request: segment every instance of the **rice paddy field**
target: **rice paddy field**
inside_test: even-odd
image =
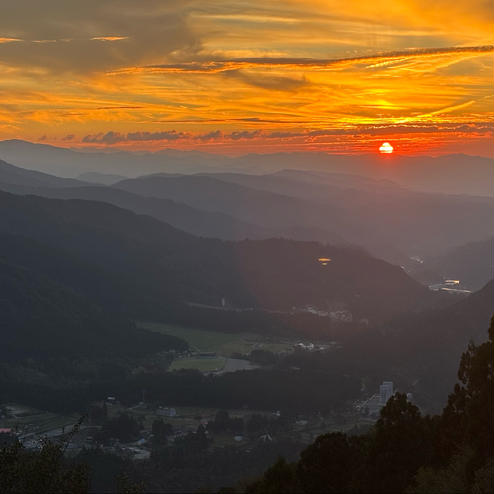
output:
[[[53,434],[60,434],[63,428],[68,432],[72,427],[81,417],[77,415],[62,415],[41,410],[18,404],[8,404],[3,406],[7,412],[7,417],[0,419],[0,427],[11,428],[23,434],[34,433],[40,435],[45,435],[49,436]]]
[[[170,366],[169,370],[174,371],[172,370],[192,369],[197,370],[201,372],[219,372],[224,368],[226,360],[225,358],[181,358],[173,361]]]
[[[274,353],[278,353],[289,351],[293,348],[294,341],[278,339],[273,338],[251,333],[226,333],[179,326],[160,323],[148,322],[138,322],[137,325],[141,328],[181,338],[187,342],[193,351],[204,352],[215,352],[218,356],[229,357],[234,353],[247,354],[256,349],[268,350]]]

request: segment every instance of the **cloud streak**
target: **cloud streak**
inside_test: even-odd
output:
[[[18,42],[22,42],[23,40],[18,38],[4,37],[0,37],[0,44],[11,43]]]
[[[127,36],[94,36],[96,37],[92,37],[91,40],[102,41],[112,42],[113,41],[117,41],[129,39],[129,37]]]
[[[346,3],[339,0],[166,0],[87,0],[81,3],[56,0],[17,0],[8,4],[0,17],[0,105],[0,138],[21,138],[33,140],[46,134],[46,141],[68,146],[119,147],[128,149],[195,148],[236,153],[269,149],[312,149],[348,145],[356,152],[365,144],[389,135],[444,150],[456,140],[487,143],[492,134],[488,122],[494,121],[493,80],[493,44],[494,20],[491,6],[484,0],[436,0],[432,10],[429,0],[355,0]]]
[[[458,125],[398,125],[376,126],[357,126],[349,128],[308,130],[301,132],[279,131],[245,130],[234,131],[230,133],[225,133],[218,129],[205,133],[198,133],[182,132],[174,130],[166,130],[155,132],[143,132],[137,131],[124,134],[114,131],[92,135],[87,135],[82,138],[82,143],[112,145],[125,142],[160,141],[170,142],[181,141],[233,141],[259,139],[277,139],[312,138],[338,136],[377,136],[397,134],[456,133],[463,133],[490,134],[494,133],[494,123],[474,123]],[[63,140],[73,140],[75,136],[69,135]]]
[[[199,61],[180,63],[154,65],[124,69],[120,72],[131,71],[172,72],[199,73],[209,73],[228,72],[241,69],[265,67],[323,69],[341,65],[345,65],[378,61],[369,67],[377,67],[379,63],[386,63],[415,58],[454,54],[484,54],[494,52],[494,45],[483,45],[483,46],[427,48],[422,49],[398,51],[355,57],[327,59],[266,57],[220,60]]]

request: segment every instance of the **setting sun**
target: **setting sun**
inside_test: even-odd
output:
[[[385,154],[389,154],[393,153],[394,148],[393,147],[389,142],[384,142],[380,147],[379,149],[380,153]]]
[[[493,493],[492,382],[494,319],[494,145],[494,1],[479,0],[0,0],[0,484],[8,492],[72,492],[228,492],[238,494],[352,492],[356,494],[448,492]]]

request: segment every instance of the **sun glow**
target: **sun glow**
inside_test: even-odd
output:
[[[145,2],[143,13],[135,14],[139,0],[127,0],[111,10],[112,0],[93,1],[94,8],[80,10],[74,2],[44,2],[25,0],[26,9],[8,9],[0,15],[0,99],[9,103],[0,107],[0,139],[23,139],[69,148],[157,151],[169,148],[235,155],[241,154],[316,151],[333,154],[395,154],[379,148],[387,137],[398,155],[468,153],[492,157],[493,108],[492,101],[493,44],[491,6],[484,0],[436,0],[432,10],[424,0],[388,0],[340,2],[333,0],[289,0],[285,2],[242,0]]]
[[[389,142],[384,142],[379,148],[380,153],[383,154],[389,154],[393,153],[394,148],[393,147]]]

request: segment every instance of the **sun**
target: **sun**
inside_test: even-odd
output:
[[[379,148],[380,153],[383,154],[389,154],[393,153],[394,148],[393,147],[389,142],[384,142]]]

